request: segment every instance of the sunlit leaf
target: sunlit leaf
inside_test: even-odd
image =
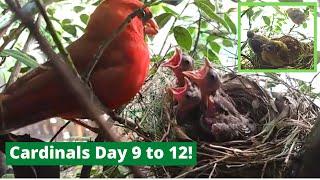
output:
[[[62,24],[70,24],[71,22],[71,20],[69,19],[63,19],[62,22]]]
[[[230,29],[233,34],[236,34],[237,33],[237,29],[236,26],[229,16],[226,14],[224,14],[224,18]]]
[[[85,8],[81,6],[76,6],[73,8],[76,13],[78,13],[84,10]]]
[[[212,11],[215,12],[215,6],[209,1],[211,0],[195,0],[195,3],[199,8],[204,5],[208,7],[206,8],[208,8]]]
[[[252,7],[250,7],[250,8],[246,10],[246,16],[249,18],[247,19],[251,19],[254,14],[254,10],[253,12]]]
[[[307,27],[307,23],[305,21],[303,24],[303,28],[306,29]]]
[[[223,42],[222,42],[225,47],[233,47],[233,42],[227,39],[224,39]]]
[[[62,25],[63,30],[74,36],[76,36],[76,31],[77,33],[76,27],[72,25]]]
[[[173,28],[174,36],[178,44],[178,45],[187,50],[190,50],[192,45],[192,38],[190,33],[187,29],[180,26],[177,26]]]
[[[171,13],[164,13],[160,15],[155,17],[155,19],[159,27],[161,28],[167,24],[170,19],[171,19],[172,15]]]
[[[195,3],[199,8],[200,9],[210,18],[213,20],[214,20],[218,23],[222,24],[228,31],[229,29],[229,27],[227,23],[219,16],[215,13],[215,9],[213,5],[208,5],[209,3],[211,4],[209,0],[196,0]]]
[[[218,55],[210,49],[207,49],[207,55],[206,55],[209,60],[215,64],[220,65],[221,65],[221,61],[219,59]]]
[[[164,11],[168,13],[170,13],[175,16],[177,16],[175,17],[179,16],[179,14],[175,12],[175,11],[170,8],[166,6],[163,6]]]
[[[31,68],[35,68],[39,66],[39,65],[36,60],[27,54],[19,50],[6,49],[8,50],[3,50],[0,54],[1,57],[12,57],[18,61],[22,63]]]
[[[262,9],[257,10],[259,11],[254,12],[253,17],[252,15],[252,20],[254,20],[258,17],[260,16],[263,11]]]
[[[221,47],[217,42],[213,41],[209,43],[209,44],[211,48],[214,52],[219,53],[221,49]]]
[[[51,16],[53,16],[56,10],[57,9],[52,8],[48,8],[47,11],[47,13]]]
[[[266,25],[270,26],[271,21],[270,18],[271,17],[264,16],[262,17]]]
[[[87,24],[89,19],[89,16],[86,14],[81,14],[80,17],[81,21],[85,24]]]

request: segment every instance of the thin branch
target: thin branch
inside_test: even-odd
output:
[[[290,29],[288,33],[289,35],[292,31],[296,26],[296,24],[294,24]]]
[[[309,83],[309,84],[310,90],[315,79],[319,76],[320,72],[319,72],[315,75],[314,76],[310,82]]]
[[[63,125],[56,133],[50,140],[49,142],[53,142],[62,131],[72,122],[70,121],[69,121]]]
[[[191,54],[192,54],[192,57],[194,57],[199,43],[201,32],[201,25],[202,13],[201,15],[200,11],[199,9],[199,14],[198,27],[198,31],[196,39],[194,46],[194,48]]]

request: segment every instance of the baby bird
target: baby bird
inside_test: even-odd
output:
[[[220,78],[218,74],[213,68],[208,59],[205,59],[205,63],[199,70],[193,71],[186,71],[182,73],[187,77],[194,83],[199,87],[202,95],[202,100],[205,100],[205,96],[206,97],[210,95],[215,95],[217,90],[220,88],[221,84]]]
[[[289,59],[289,50],[286,44],[280,41],[275,40],[271,40],[271,41],[263,45],[262,46],[262,50],[261,54],[262,60],[266,63],[270,64],[275,67],[279,67],[284,66],[290,64]]]
[[[260,54],[263,54],[262,60],[276,67],[290,66],[294,67],[303,54],[312,54],[313,50],[312,46],[309,47],[311,48],[304,48],[306,44],[306,43],[301,42],[292,36],[285,35],[278,38],[274,38],[268,43],[263,46],[263,52]]]
[[[229,100],[218,92],[216,96],[211,96],[207,97],[208,99],[208,105],[202,117],[201,116],[200,124],[203,130],[208,134],[210,133],[211,135],[210,139],[218,142],[222,142],[240,139],[245,139],[256,132],[256,126],[252,120],[240,114]]]
[[[300,42],[295,38],[287,35],[277,38],[269,39],[263,36],[257,35],[251,31],[248,31],[247,33],[249,45],[257,57],[258,64],[260,65],[260,68],[279,68],[287,66],[295,66],[297,61],[301,59],[301,55],[305,54],[309,54],[308,48],[304,49],[303,47],[308,47],[304,45],[305,43]]]
[[[177,81],[176,83],[178,87],[180,87],[184,86],[185,81],[184,78],[183,71],[192,71],[194,67],[194,59],[189,55],[184,53],[183,54],[181,50],[177,48],[174,55],[167,61],[161,66],[166,67],[167,67],[171,69],[174,73],[177,79]]]
[[[270,40],[267,38],[261,35],[258,35],[256,34],[252,31],[248,31],[247,33],[248,43],[250,47],[257,56],[260,56],[262,51],[262,47],[263,45],[268,43]]]
[[[168,89],[171,91],[171,92],[175,101],[177,101],[177,104],[175,108],[175,112],[176,116],[177,124],[181,126],[189,136],[194,138],[197,137],[196,134],[199,130],[199,123],[198,123],[201,116],[201,111],[200,107],[201,99],[201,93],[198,87],[194,84],[187,78],[185,76],[185,85],[182,87],[177,87]]]

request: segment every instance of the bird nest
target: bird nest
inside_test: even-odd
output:
[[[276,75],[250,75],[250,77],[245,75],[238,75],[231,72],[224,72],[220,71],[223,84],[221,88],[233,99],[239,112],[253,119],[258,125],[259,132],[245,140],[237,140],[226,142],[205,142],[192,139],[197,142],[197,165],[190,167],[151,167],[153,176],[158,177],[290,177],[294,176],[297,171],[300,159],[303,152],[303,147],[306,137],[311,130],[317,116],[318,107],[312,102],[308,96],[300,92],[282,80]],[[145,85],[142,92],[143,96],[140,96],[133,101],[122,114],[125,118],[134,119],[139,118],[138,126],[145,131],[150,141],[185,141],[190,139],[177,124],[175,119],[171,96],[167,92],[167,88],[173,85],[175,81],[173,76],[169,72],[161,67],[151,80]],[[267,86],[270,79],[286,86],[287,92],[279,93],[269,92],[257,82],[262,82]],[[146,138],[138,135],[135,140],[145,140]]]

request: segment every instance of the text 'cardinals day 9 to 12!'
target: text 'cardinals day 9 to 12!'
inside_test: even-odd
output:
[[[35,163],[43,165],[59,165],[63,164],[67,165],[74,164],[92,164],[129,165],[133,164],[150,165],[158,164],[179,165],[189,165],[195,163],[196,155],[195,143],[68,143],[68,146],[63,143],[31,143],[8,143],[6,146],[6,154],[8,158],[7,160],[8,164],[21,165],[32,165]]]

